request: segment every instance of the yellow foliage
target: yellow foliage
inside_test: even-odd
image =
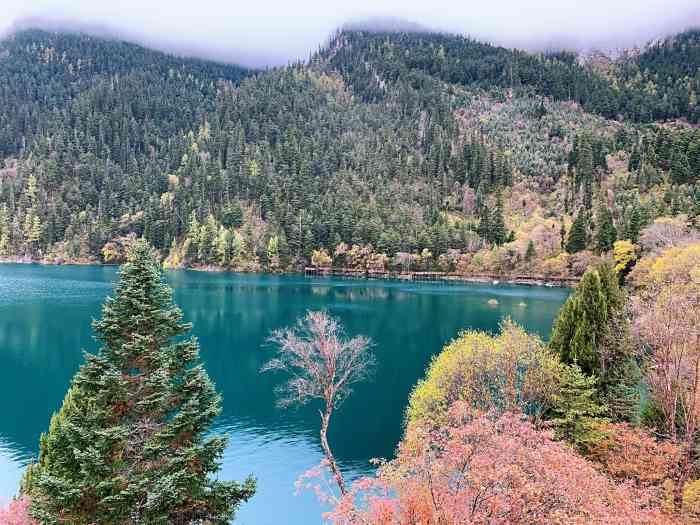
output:
[[[202,125],[200,125],[200,126],[198,134],[198,140],[206,140],[210,138],[210,126],[207,120],[206,119]]]
[[[410,397],[407,413],[408,425],[416,424],[441,425],[446,422],[448,409],[457,401],[462,401],[478,410],[523,411],[534,417],[539,417],[548,407],[557,389],[561,365],[557,356],[549,351],[538,337],[527,333],[512,321],[506,319],[501,326],[501,332],[497,337],[481,331],[466,331],[447,345],[441,353],[432,360],[424,380],[419,381]]]
[[[555,257],[549,258],[542,263],[541,268],[544,275],[551,276],[560,276],[568,274],[568,266],[569,256],[565,253],[561,253]]]
[[[695,243],[686,246],[669,248],[656,258],[649,260],[642,260],[630,274],[630,281],[639,287],[648,288],[675,283],[695,284],[700,285],[700,243]]]
[[[613,246],[613,256],[615,263],[615,271],[619,273],[625,270],[637,257],[637,246],[628,240],[617,240]]]
[[[696,480],[686,484],[683,493],[683,508],[684,512],[696,518],[700,517],[700,480]]]
[[[172,209],[175,198],[174,194],[171,192],[163,192],[160,197],[160,204],[162,208],[170,210]]]
[[[322,248],[318,250],[313,250],[311,260],[313,266],[323,268],[332,266],[332,259],[325,249],[326,248]]]
[[[122,255],[117,244],[110,242],[106,243],[102,249],[102,254],[103,258],[106,263],[110,263],[119,260]]]

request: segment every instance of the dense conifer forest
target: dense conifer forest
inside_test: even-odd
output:
[[[611,250],[615,239],[636,241],[641,228],[666,215],[682,216],[695,228],[700,205],[700,132],[693,127],[699,117],[700,32],[690,31],[608,62],[606,68],[570,53],[532,54],[444,34],[339,31],[308,62],[262,71],[171,56],[126,43],[75,34],[29,30],[7,37],[0,44],[0,197],[0,255],[17,260],[121,262],[130,238],[144,236],[171,266],[213,266],[247,271],[293,269],[309,264],[379,269],[428,269],[466,274],[523,272],[541,275],[581,275],[590,261]]]

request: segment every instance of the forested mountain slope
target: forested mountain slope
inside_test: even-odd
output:
[[[418,71],[449,83],[471,87],[530,88],[538,94],[558,100],[573,100],[586,110],[610,118],[620,117],[642,122],[683,117],[694,123],[700,121],[700,109],[697,104],[697,96],[700,85],[700,31],[690,31],[648,46],[637,56],[626,56],[615,62],[605,76],[582,64],[576,54],[568,52],[533,54],[482,43],[466,37],[417,33],[343,33],[337,36],[326,53],[334,66],[353,78],[353,87],[368,100],[381,96],[376,79],[362,64],[368,61],[373,64],[373,71],[382,77],[393,81]]]
[[[76,141],[95,139],[94,148],[110,147],[116,157],[130,154],[121,150],[127,146],[110,141],[114,135],[141,142],[145,134],[164,139],[183,129],[187,129],[206,112],[213,109],[218,81],[225,80],[237,83],[247,72],[239,67],[178,58],[123,42],[65,34],[56,34],[33,30],[15,34],[0,43],[0,108],[0,154],[7,156],[17,155],[23,148],[30,148],[43,137],[60,135],[62,131],[70,130]],[[120,126],[130,126],[129,130],[120,130]],[[141,150],[149,145],[140,143]]]
[[[453,36],[403,33],[340,32],[308,62],[262,72],[164,55],[131,45],[82,36],[28,31],[0,43],[0,150],[7,167],[0,172],[0,255],[116,262],[123,254],[123,244],[130,235],[144,235],[172,265],[212,265],[241,270],[297,268],[309,262],[369,268],[408,267],[475,273],[524,271],[551,274],[580,273],[595,255],[609,251],[617,238],[635,241],[641,227],[660,216],[673,215],[694,228],[700,202],[700,132],[684,123],[634,125],[650,118],[696,118],[698,33],[687,33],[617,63],[604,75],[565,53],[547,57],[508,50]],[[630,96],[644,99],[628,107]]]

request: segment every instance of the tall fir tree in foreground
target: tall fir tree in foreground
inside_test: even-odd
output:
[[[102,308],[102,318],[92,323],[103,346],[97,355],[85,354],[86,361],[76,374],[60,411],[52,417],[49,431],[41,437],[39,462],[28,468],[22,489],[32,496],[32,513],[43,523],[80,525],[229,523],[240,503],[249,499],[255,491],[255,482],[251,477],[242,483],[213,480],[210,476],[217,472],[226,443],[226,438],[203,436],[220,410],[221,399],[202,365],[198,363],[198,344],[195,338],[172,340],[187,333],[191,326],[182,322],[182,312],[172,301],[172,291],[165,283],[159,265],[147,243],[141,239],[130,249],[127,263],[122,266],[113,296],[107,299]]]

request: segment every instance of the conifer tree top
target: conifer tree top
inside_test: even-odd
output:
[[[226,523],[233,518],[236,507],[255,492],[255,481],[250,477],[242,484],[212,479],[226,446],[226,439],[220,436],[204,437],[220,409],[221,399],[198,358],[199,345],[195,339],[173,339],[187,333],[191,325],[182,322],[182,313],[172,300],[172,292],[165,281],[153,249],[140,239],[129,250],[127,262],[121,267],[113,295],[104,302],[101,318],[92,323],[103,346],[97,355],[85,354],[86,361],[75,376],[62,408],[52,419],[48,433],[41,437],[39,463],[30,467],[25,477],[24,490],[32,495],[34,515],[44,523],[70,523],[75,525],[131,523],[164,524]]]

